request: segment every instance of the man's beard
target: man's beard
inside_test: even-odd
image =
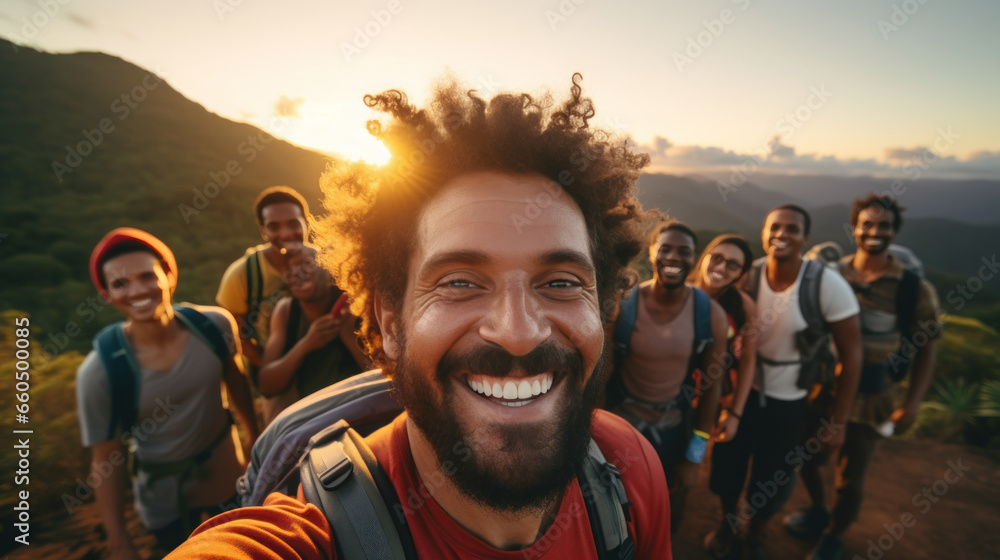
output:
[[[406,409],[408,415],[430,443],[442,468],[451,478],[461,493],[478,504],[509,515],[543,511],[554,505],[573,478],[587,453],[592,415],[602,388],[606,352],[602,352],[593,375],[584,383],[583,359],[578,352],[565,350],[551,343],[543,344],[525,356],[516,357],[496,346],[482,346],[463,353],[449,353],[442,358],[434,381],[424,378],[408,360],[404,339],[400,340],[401,358],[397,364],[394,382],[397,399]],[[554,380],[565,384],[563,402],[558,405],[555,418],[543,423],[491,426],[475,423],[475,419],[460,421],[454,408],[454,373],[458,371],[502,377],[513,374],[529,376],[552,371],[555,375]],[[441,388],[440,395],[430,386],[433,381]]]

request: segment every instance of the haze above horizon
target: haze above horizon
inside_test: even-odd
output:
[[[209,0],[138,4],[115,0],[23,0],[0,5],[0,37],[49,52],[101,51],[157,72],[185,96],[230,119],[252,123],[296,144],[321,151],[381,162],[385,150],[365,132],[364,121],[378,116],[361,103],[362,95],[396,87],[422,103],[437,79],[450,72],[485,96],[508,90],[566,95],[572,72],[582,72],[584,92],[596,101],[596,125],[629,137],[652,156],[651,171],[715,175],[742,168],[784,174],[903,176],[918,167],[927,177],[1000,179],[1000,71],[1000,36],[991,30],[1000,17],[1000,3],[970,0],[946,3],[933,0],[860,0],[804,5],[774,0],[714,0],[707,2],[614,4],[601,0],[518,0],[501,4],[395,0],[368,0],[341,5],[309,0],[281,7],[245,0]]]

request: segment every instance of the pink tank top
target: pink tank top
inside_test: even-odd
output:
[[[693,300],[691,289],[688,287],[688,295],[680,313],[671,321],[664,323],[657,323],[647,310],[647,297],[641,291],[635,327],[632,333],[628,352],[626,356],[622,378],[628,394],[645,401],[664,403],[674,400],[678,396],[686,374],[694,339]],[[644,412],[632,409],[646,421],[656,421],[662,414],[646,408]]]

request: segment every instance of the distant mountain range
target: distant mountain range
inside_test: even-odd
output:
[[[795,203],[809,211],[813,221],[810,243],[834,240],[847,251],[853,251],[853,239],[850,235],[849,210],[852,199],[890,188],[890,183],[875,179],[844,179],[837,191],[830,186],[838,183],[837,178],[824,177],[816,178],[821,189],[812,184],[813,177],[781,178],[765,177],[771,186],[766,189],[756,184],[756,177],[732,190],[706,178],[655,174],[643,176],[639,182],[639,198],[645,206],[659,208],[672,217],[682,220],[699,230],[732,231],[746,235],[759,250],[760,228],[768,210],[783,203]],[[899,198],[903,205],[912,204],[915,208],[907,209],[903,227],[897,241],[913,249],[929,269],[960,277],[978,273],[984,257],[988,259],[1000,250],[1000,216],[992,215],[992,221],[981,224],[961,218],[961,214],[987,215],[1000,207],[1000,183],[988,181],[966,181],[950,185],[919,181],[909,184],[910,189]],[[922,200],[928,200],[923,212],[931,211],[927,191],[939,189],[941,217],[922,217],[917,211]]]
[[[48,54],[20,46],[16,51],[0,39],[0,174],[3,202],[0,206],[0,309],[15,308],[31,311],[44,330],[59,331],[79,322],[83,332],[70,345],[84,346],[98,325],[116,317],[107,308],[97,320],[80,309],[94,294],[86,270],[89,252],[98,239],[113,227],[128,225],[148,229],[175,249],[181,271],[177,300],[211,303],[224,267],[260,239],[251,209],[254,198],[263,187],[282,184],[300,190],[317,212],[322,212],[318,179],[329,158],[278,139],[250,125],[227,120],[186,99],[155,73],[102,53]],[[814,242],[832,239],[849,246],[845,228],[848,201],[863,193],[890,188],[885,180],[757,176],[722,197],[716,183],[707,178],[644,174],[639,183],[641,201],[686,221],[699,230],[738,231],[756,241],[765,211],[784,202],[797,202],[814,213]],[[977,181],[949,184],[923,179],[909,183],[902,201],[911,208],[900,242],[915,249],[928,267],[961,277],[976,272],[981,258],[995,254],[1000,236],[1000,219],[994,213],[1000,200],[1000,182]]]

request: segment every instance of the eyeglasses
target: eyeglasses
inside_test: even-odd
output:
[[[743,263],[730,259],[726,259],[722,254],[716,253],[711,253],[709,262],[713,267],[725,261],[726,270],[733,273],[737,273],[741,271],[743,266]]]

